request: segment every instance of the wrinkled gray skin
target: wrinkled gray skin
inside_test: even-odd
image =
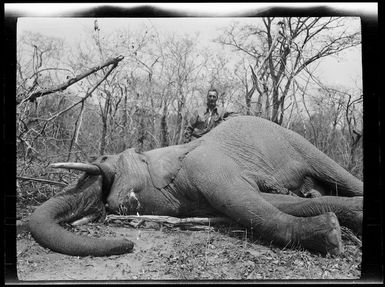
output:
[[[100,168],[101,175],[84,174],[77,183],[46,202],[33,213],[30,220],[30,229],[33,236],[41,245],[65,254],[83,256],[100,256],[132,252],[133,243],[125,239],[107,239],[82,237],[64,229],[59,223],[70,222],[86,217],[95,220],[103,220],[108,206],[109,212],[122,214],[163,215],[182,217],[224,215],[247,227],[253,227],[254,232],[267,242],[285,246],[299,246],[322,253],[338,254],[342,250],[340,224],[348,227],[357,233],[361,234],[363,191],[363,183],[353,176],[299,135],[276,124],[259,118],[243,116],[229,119],[201,138],[184,145],[172,146],[153,150],[140,154],[131,149],[115,155],[101,157],[92,163]],[[318,193],[324,196],[308,199],[303,195]]]

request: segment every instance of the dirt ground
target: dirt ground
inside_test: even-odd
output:
[[[29,217],[25,215],[19,222],[17,237],[17,266],[18,278],[23,281],[72,280],[188,280],[268,280],[305,279],[309,280],[320,279],[360,279],[361,249],[358,243],[343,237],[344,243],[344,251],[341,255],[334,257],[317,254],[302,250],[283,249],[260,242],[248,231],[241,227],[221,225],[208,227],[204,230],[184,230],[180,228],[167,226],[156,223],[147,223],[139,228],[134,228],[115,223],[104,224],[96,223],[73,228],[73,232],[96,237],[104,236],[109,237],[125,236],[136,244],[133,253],[103,257],[79,257],[69,256],[53,252],[38,245],[31,236],[25,224]]]

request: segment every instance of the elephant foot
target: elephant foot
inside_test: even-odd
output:
[[[320,252],[324,254],[338,255],[343,251],[340,226],[336,215],[332,212],[328,212],[314,217],[302,218],[303,221],[298,231],[299,233],[299,242],[301,246],[307,249],[316,251]]]
[[[356,235],[360,236],[362,235],[363,215],[363,197],[353,197],[349,198],[345,198],[345,201],[343,202],[346,206],[346,208],[340,210],[339,214],[337,214],[338,217],[341,224],[347,227],[353,231]]]

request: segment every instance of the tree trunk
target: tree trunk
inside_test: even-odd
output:
[[[168,109],[166,101],[164,101],[163,104],[163,112],[161,117],[160,128],[161,128],[160,135],[161,147],[169,146],[168,131],[167,117]]]
[[[252,114],[251,110],[251,99],[254,93],[256,88],[256,84],[253,79],[253,85],[251,89],[249,90],[248,91],[247,78],[246,81],[246,87],[245,85],[246,91],[245,97],[246,109],[246,113],[247,115],[251,115]]]
[[[128,135],[127,128],[127,121],[128,123],[127,115],[128,111],[127,110],[127,88],[125,85],[124,90],[124,101],[123,118],[123,127],[122,131],[123,133],[122,137],[123,139],[122,150],[126,150],[127,146],[127,133]],[[123,88],[122,91],[121,89],[122,93],[123,93]]]
[[[138,108],[138,112],[139,126],[138,128],[139,132],[137,142],[137,146],[140,152],[142,152],[144,149],[144,143],[146,136],[146,129],[145,120],[144,120],[146,116],[145,110],[142,108]]]
[[[278,124],[279,103],[279,94],[277,86],[274,85],[273,89],[272,102],[272,112],[271,121],[272,121]]]
[[[280,113],[278,121],[279,126],[280,125],[282,125],[284,116],[285,108],[284,109],[285,99],[287,95],[291,84],[292,79],[292,75],[288,80],[286,84],[283,92],[282,93],[281,97],[279,101],[280,107]]]
[[[102,118],[102,130],[100,143],[99,154],[102,155],[105,153],[106,146],[107,142],[108,120],[108,116],[110,108],[110,96],[111,96],[109,92],[105,92],[107,96],[105,103],[104,108],[101,114]]]
[[[177,143],[179,144],[183,143],[183,137],[185,122],[185,118],[182,113],[181,117],[181,121],[179,134],[178,141]]]
[[[106,144],[107,126],[107,118],[104,116],[102,116],[102,131],[100,144],[99,153],[101,155],[103,155],[105,151]]]
[[[183,95],[182,92],[180,92],[178,102],[177,119],[175,136],[174,140],[174,144],[179,144],[181,139],[183,136],[183,128],[184,122],[183,111],[185,103],[185,100]],[[180,89],[179,89],[180,91],[182,90]]]
[[[81,126],[82,124],[84,108],[84,102],[82,102],[81,107],[81,109],[78,117],[75,123],[74,133],[70,143],[69,151],[68,152],[67,161],[70,161],[72,149],[75,142],[76,145],[78,142],[78,138],[80,131]]]
[[[246,91],[245,99],[246,107],[246,115],[251,115],[251,96],[249,91]]]
[[[356,137],[352,136],[352,142],[350,148],[350,157],[348,167],[348,171],[350,171],[351,172],[354,168],[356,164],[356,159],[357,155],[356,151],[359,145],[359,142],[361,138],[361,134],[357,134]]]

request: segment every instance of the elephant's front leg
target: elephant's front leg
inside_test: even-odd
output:
[[[304,217],[311,216],[315,216],[327,212],[334,212],[336,215],[341,225],[349,228],[354,232],[358,234],[362,234],[363,206],[363,197],[347,197],[325,196],[314,198],[305,198],[288,196],[277,194],[271,194],[261,193],[262,197],[283,212],[296,216]]]
[[[196,168],[190,169],[189,178],[189,182],[197,188],[212,206],[217,210],[225,214],[234,220],[247,227],[252,227],[261,238],[269,242],[273,242],[283,246],[301,246],[308,249],[326,253],[337,254],[342,250],[340,227],[336,215],[331,212],[312,217],[297,217],[284,213],[264,199],[259,192],[256,192],[254,187],[241,177],[236,168],[229,163],[223,157],[218,161],[214,161],[196,162],[190,164]]]

